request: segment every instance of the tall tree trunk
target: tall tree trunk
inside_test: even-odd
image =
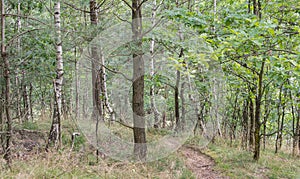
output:
[[[134,128],[133,126],[134,140],[134,156],[138,159],[143,161],[146,160],[147,150],[146,140],[145,125],[145,120],[144,115],[145,117],[144,106],[144,75],[145,71],[144,67],[144,63],[142,55],[142,13],[141,8],[142,8],[140,0],[132,0],[132,31],[133,35],[132,39],[134,43],[135,48],[132,55],[133,61],[133,91],[132,98],[133,118]]]
[[[77,50],[76,46],[74,50],[75,64],[75,119],[77,120],[79,117],[79,80],[78,69],[79,71],[78,66],[77,51]]]
[[[100,90],[97,86],[97,80],[99,73],[98,75],[99,63],[100,59],[99,58],[99,54],[97,53],[98,49],[93,43],[91,49],[92,75],[92,88],[93,106],[93,117],[94,119],[98,119],[99,115],[99,109],[102,107],[97,105],[100,98],[100,94],[99,90]],[[90,0],[90,20],[93,27],[94,28],[96,27],[98,23],[97,4],[95,0]]]
[[[263,95],[263,78],[265,62],[265,59],[263,59],[263,62],[262,62],[260,71],[258,77],[258,85],[257,94],[255,100],[256,107],[255,110],[255,130],[254,137],[255,135],[255,140],[254,157],[253,155],[254,160],[258,161],[260,157],[260,142],[261,138],[260,134],[261,120],[260,122],[261,112],[261,103]]]
[[[279,143],[281,136],[281,131],[282,133],[281,126],[281,108],[283,108],[282,99],[282,92],[284,83],[283,82],[280,86],[279,96],[279,100],[277,108],[277,132],[275,144],[275,154],[276,152],[277,154],[280,147],[279,145],[280,141]]]
[[[186,114],[185,105],[185,100],[184,91],[185,87],[185,83],[184,81],[181,85],[180,97],[181,99],[181,119],[180,126],[182,131],[184,131],[185,127],[185,112]]]
[[[266,124],[270,114],[270,107],[268,99],[268,95],[267,94],[269,91],[265,93],[265,102],[264,109],[265,107],[264,115],[263,124],[262,122],[263,126],[263,135],[262,133],[263,139],[263,150],[265,150],[266,146],[266,130],[267,126]]]
[[[249,126],[248,122],[249,120],[248,111],[249,101],[246,99],[245,98],[243,105],[243,112],[242,117],[243,121],[242,119],[243,123],[242,121],[243,127],[242,143],[243,148],[246,149],[247,149],[248,145],[247,146],[248,142],[248,124]]]
[[[17,116],[20,123],[21,121],[21,110],[20,93],[20,89],[19,84],[20,86],[19,72],[19,68],[17,68],[16,73],[15,81],[17,90],[16,89],[17,97],[16,102],[16,106]],[[17,28],[18,34],[20,34],[21,24],[21,17],[20,19],[21,11],[21,5],[20,0],[18,0],[18,11],[17,24]],[[17,50],[19,57],[21,54],[21,37],[18,37],[17,46]]]
[[[10,97],[10,72],[9,67],[10,69],[10,64],[8,58],[8,54],[7,56],[5,41],[6,41],[5,36],[5,5],[4,0],[1,0],[1,48],[1,55],[4,65],[4,76],[3,74],[5,81],[5,103],[6,123],[6,139],[5,143],[6,143],[4,157],[7,162],[8,166],[10,166],[11,162],[11,146],[12,128],[12,120],[10,114],[10,102],[11,104]]]
[[[256,0],[252,0],[253,4],[253,14],[257,15],[257,1]]]
[[[156,107],[155,100],[155,90],[154,85],[151,85],[150,91],[151,105],[151,110],[154,115],[154,128],[158,128],[159,126],[159,113]],[[153,38],[152,37],[150,46],[151,64],[151,69],[150,76],[151,74],[152,83],[154,83],[153,80],[155,72],[155,60],[154,53],[155,39]],[[156,11],[157,9],[156,0],[153,1],[152,14],[151,20],[152,24],[152,27],[154,27],[156,22]]]
[[[60,2],[59,0],[54,3],[54,15],[56,34],[56,78],[54,81],[54,99],[55,97],[54,106],[54,110],[52,123],[49,135],[48,142],[46,146],[46,150],[47,150],[50,144],[54,142],[54,146],[58,149],[61,145],[61,129],[62,107],[62,93],[63,73],[64,73],[63,68],[62,48],[61,33],[60,12]]]
[[[254,149],[254,122],[255,124],[254,119],[255,121],[254,116],[255,116],[254,113],[254,104],[252,99],[251,98],[250,96],[249,98],[249,117],[250,115],[249,120],[250,120],[249,123],[249,149],[252,150]],[[252,89],[251,90],[251,91],[254,95],[254,90]]]
[[[300,93],[298,93],[297,98],[297,107],[298,105],[297,110],[297,116],[296,129],[296,133],[295,135],[297,136],[295,140],[298,140],[298,154],[300,154],[300,104],[299,106],[300,102]]]
[[[25,72],[24,70],[22,74],[23,92],[23,109],[24,109],[23,113],[24,121],[28,122],[30,118],[29,102],[28,90],[25,78]]]
[[[279,143],[279,150],[280,150],[282,146],[283,136],[284,121],[285,117],[285,113],[286,101],[285,103],[287,96],[287,90],[284,91],[284,96],[282,110],[281,120],[280,127]]]
[[[294,101],[293,96],[291,91],[289,91],[289,97],[291,101],[292,115],[292,127],[293,139],[292,150],[293,156],[297,156],[299,153],[298,149],[297,144],[299,140],[299,115],[297,115],[297,105],[296,106],[293,101],[293,99]],[[297,101],[296,99],[296,105],[297,103]]]

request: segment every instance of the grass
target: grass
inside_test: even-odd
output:
[[[158,178],[178,178],[185,179],[196,178],[193,174],[185,165],[185,158],[180,153],[176,152],[156,161],[143,164],[121,162],[109,159],[97,160],[95,153],[95,149],[89,147],[84,135],[77,137],[75,143],[73,152],[69,152],[71,141],[71,133],[78,130],[72,121],[64,120],[62,124],[63,132],[63,146],[61,150],[48,152],[41,152],[37,154],[31,154],[29,158],[23,159],[13,159],[12,170],[5,170],[5,162],[0,155],[0,178]],[[289,154],[282,152],[275,154],[273,150],[267,149],[261,152],[261,159],[257,162],[253,161],[251,152],[243,150],[238,147],[240,143],[233,143],[232,148],[227,141],[218,139],[215,144],[209,144],[203,151],[214,159],[216,163],[215,169],[221,172],[221,174],[233,178],[300,178],[300,165],[299,158],[293,157]],[[51,121],[43,120],[38,122],[26,123],[16,127],[21,129],[24,128],[31,130],[43,131],[47,133]],[[170,133],[165,130],[155,130],[151,129],[146,132],[151,141]],[[122,126],[115,125],[111,127],[113,131],[125,138],[132,137],[132,133],[129,129],[121,130]],[[192,137],[185,144],[198,146],[202,149],[206,141],[199,137]]]
[[[12,170],[2,170],[0,174],[0,178],[14,178],[12,177],[21,178],[193,178],[192,174],[189,170],[185,168],[183,159],[178,158],[176,154],[173,154],[168,157],[161,159],[157,161],[143,164],[128,163],[115,161],[109,159],[97,161],[95,155],[91,152],[79,153],[81,152],[68,152],[65,150],[62,152],[55,151],[48,153],[43,153],[33,156],[28,160],[25,161],[15,160],[12,165]]]
[[[277,153],[279,154],[274,154],[274,150],[268,149],[261,151],[261,156],[260,161],[256,162],[252,159],[253,155],[251,152],[243,150],[239,148],[227,146],[225,141],[218,141],[217,144],[210,144],[204,153],[206,153],[214,158],[216,163],[216,169],[220,171],[225,175],[231,178],[300,178],[300,163],[299,157],[294,157],[289,154],[282,152]]]
[[[63,131],[62,136],[63,145],[61,149],[57,151],[53,149],[52,151],[48,152],[43,151],[36,154],[31,152],[30,156],[25,159],[18,158],[13,159],[12,170],[5,169],[5,161],[3,160],[3,156],[0,156],[0,178],[113,178],[183,178],[193,178],[193,174],[185,166],[183,157],[179,157],[178,153],[174,153],[165,158],[152,162],[141,164],[143,163],[132,163],[117,161],[108,158],[103,160],[101,158],[97,161],[95,149],[89,147],[89,145],[83,135],[77,137],[74,146],[74,150],[70,152],[71,137],[71,133],[78,130],[72,121],[64,120],[62,124]],[[39,125],[39,123],[33,122],[24,123],[21,125],[16,127],[20,129],[25,128],[29,130],[43,131],[47,136],[48,129],[45,130],[46,126],[50,126],[51,121],[42,120],[43,125]],[[149,131],[154,138],[160,135],[165,135],[165,131]],[[123,132],[118,129],[115,130],[118,132]],[[128,131],[128,135],[133,134]]]

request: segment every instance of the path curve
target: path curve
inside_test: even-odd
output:
[[[209,156],[201,152],[198,148],[191,146],[182,146],[179,151],[183,154],[186,159],[185,162],[186,167],[191,170],[196,177],[198,179],[226,179],[230,178],[228,177],[221,176],[221,175],[218,171],[214,170],[215,163],[213,159]]]

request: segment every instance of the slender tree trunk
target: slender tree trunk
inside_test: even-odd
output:
[[[281,121],[280,125],[280,129],[279,142],[279,150],[280,150],[282,146],[283,136],[284,121],[285,117],[285,111],[286,103],[285,103],[287,96],[287,92],[285,89],[284,93],[284,97],[282,109]]]
[[[297,98],[297,107],[298,105],[297,110],[297,115],[296,130],[296,135],[295,133],[296,139],[294,140],[298,141],[298,156],[300,153],[300,104],[299,106],[300,102],[300,93],[298,93]]]
[[[53,83],[54,87],[54,93],[55,97],[54,106],[54,110],[52,123],[49,135],[48,142],[46,146],[46,150],[47,150],[49,146],[53,141],[56,149],[60,148],[61,144],[61,129],[62,107],[62,93],[63,73],[64,75],[63,67],[62,48],[61,33],[60,12],[60,2],[59,0],[54,3],[54,15],[56,34],[56,78]]]
[[[20,89],[19,84],[20,86],[19,72],[19,68],[17,68],[16,73],[16,85],[17,91],[16,89],[17,94],[16,107],[18,109],[16,109],[19,122],[21,122],[21,108],[20,95],[21,97],[20,93]],[[18,15],[17,20],[18,34],[20,34],[21,26],[21,17],[20,19],[21,11],[21,5],[20,0],[18,0]],[[18,54],[20,57],[21,53],[21,37],[19,37],[17,43],[17,48]]]
[[[91,49],[92,75],[92,88],[93,106],[93,117],[94,119],[98,119],[99,115],[99,109],[102,107],[97,105],[100,98],[100,94],[99,90],[100,90],[97,86],[98,71],[100,62],[99,55],[97,52],[98,50],[97,45],[96,47],[93,43]],[[97,4],[95,0],[90,0],[90,19],[91,23],[94,28],[96,27],[98,23]]]
[[[180,97],[181,99],[181,119],[180,126],[182,131],[184,131],[185,127],[185,112],[186,114],[185,105],[185,98],[184,93],[185,87],[185,83],[184,81],[181,85]]]
[[[79,71],[78,66],[77,51],[77,50],[76,46],[74,50],[75,62],[75,119],[78,120],[79,116],[79,80],[78,69]]]
[[[4,132],[4,121],[5,123],[4,116],[5,105],[4,103],[0,103],[0,131],[3,132]],[[4,136],[2,133],[0,136],[0,143],[3,150],[4,151],[5,151]],[[5,92],[4,89],[5,91],[4,86],[6,85],[1,84],[0,90],[1,96],[5,96]],[[3,79],[3,73],[4,75],[3,70],[1,66],[0,71],[0,76],[1,74],[0,78]]]
[[[6,123],[6,141],[5,152],[4,157],[7,162],[7,163],[10,168],[11,162],[11,147],[12,127],[12,120],[10,114],[10,103],[11,105],[10,96],[10,72],[9,67],[10,69],[10,64],[8,59],[8,55],[6,51],[6,47],[5,42],[6,41],[5,36],[5,5],[4,0],[1,0],[1,56],[3,61],[4,67],[4,76],[3,74],[5,81],[5,103]]]
[[[256,0],[252,0],[253,6],[253,14],[257,15],[257,1]]]
[[[258,85],[257,94],[255,100],[256,104],[255,113],[255,134],[254,132],[255,140],[255,144],[254,157],[253,155],[254,160],[258,161],[260,157],[260,142],[261,138],[260,134],[261,120],[260,122],[261,112],[261,103],[263,95],[263,78],[265,62],[265,59],[263,59],[263,63],[262,61],[260,72],[258,76]]]
[[[248,145],[247,146],[248,142],[248,128],[249,124],[248,123],[249,119],[248,112],[249,101],[246,99],[244,100],[243,109],[243,114],[242,116],[243,120],[242,125],[243,123],[243,130],[242,141],[242,145],[244,149],[247,149]]]
[[[292,107],[293,125],[293,155],[295,156],[299,155],[300,149],[300,108],[298,104],[300,103],[299,97],[297,100],[296,98],[296,105],[292,104],[294,103],[292,102],[291,107]],[[293,102],[292,94],[291,90],[290,92],[290,96],[291,102],[292,100]],[[298,147],[297,145],[298,143]]]
[[[280,87],[279,96],[279,100],[277,108],[277,132],[275,144],[275,153],[279,153],[277,152],[280,150],[280,146],[279,142],[280,144],[281,132],[282,132],[281,127],[281,108],[283,108],[282,99],[282,92],[284,83],[282,83]]]
[[[28,92],[27,85],[25,81],[26,81],[25,78],[25,71],[22,72],[22,73],[23,93],[23,109],[24,109],[23,113],[24,121],[28,122],[30,117],[29,105]]]
[[[29,113],[31,121],[33,121],[33,106],[32,97],[33,87],[32,83],[30,83],[29,94],[29,102],[28,100],[29,104],[29,109],[30,115]]]
[[[100,53],[101,65],[100,69],[101,85],[101,93],[102,91],[101,97],[102,95],[101,99],[104,99],[104,104],[110,115],[111,120],[114,121],[115,119],[115,112],[111,105],[109,101],[107,87],[106,82],[107,80],[106,75],[106,71],[104,66],[105,64],[105,59],[103,54],[102,53],[102,49],[100,49]],[[104,116],[104,110],[102,115]],[[104,108],[104,106],[102,107]]]
[[[249,113],[250,117],[249,120],[250,118],[249,127],[249,149],[252,150],[253,150],[254,146],[254,122],[255,124],[254,119],[255,121],[254,116],[254,108],[253,99],[252,101],[251,97],[249,97]],[[252,92],[254,92],[253,90]]]
[[[133,51],[133,56],[132,54],[133,62],[133,87],[132,102],[134,126],[133,130],[134,136],[134,156],[138,159],[143,161],[146,160],[147,150],[146,140],[145,125],[145,121],[144,114],[145,116],[144,107],[144,75],[145,71],[144,67],[144,63],[142,55],[143,54],[142,49],[142,13],[141,8],[142,8],[140,0],[132,0],[132,31],[133,35],[132,39],[135,45],[135,49]]]
[[[181,127],[179,126],[180,124],[180,120],[179,105],[179,92],[180,76],[180,72],[178,69],[176,72],[176,81],[174,98],[175,102],[175,120],[176,130],[177,130]]]
[[[270,114],[270,110],[268,98],[267,91],[265,94],[265,104],[264,119],[262,125],[263,123],[263,150],[265,150],[266,146],[266,128],[267,128],[266,124]]]
[[[151,110],[154,115],[154,128],[158,128],[159,126],[159,113],[156,107],[155,100],[155,90],[154,85],[151,85],[150,91],[151,105]],[[153,37],[151,40],[150,48],[151,62],[151,69],[150,76],[151,74],[152,83],[154,83],[153,80],[155,72],[155,62],[154,51],[155,41]],[[151,19],[152,23],[152,27],[154,27],[156,22],[156,8],[157,10],[156,0],[153,1],[152,13],[152,17]]]
[[[262,11],[261,4],[261,0],[257,0],[257,15],[259,18],[260,20],[262,17],[262,16],[261,9]]]

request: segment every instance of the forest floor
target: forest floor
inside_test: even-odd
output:
[[[63,141],[64,145],[62,149],[48,152],[44,151],[49,126],[48,122],[40,123],[30,123],[19,127],[15,127],[12,150],[13,156],[12,170],[7,170],[3,158],[3,152],[0,151],[0,178],[163,178],[178,178],[182,179],[187,178],[215,179],[232,178],[300,178],[300,167],[299,158],[293,156],[287,151],[282,151],[275,155],[271,146],[265,150],[262,150],[261,159],[257,162],[253,161],[252,156],[252,152],[241,149],[238,141],[230,146],[226,140],[217,139],[215,143],[200,149],[201,141],[196,137],[191,137],[178,151],[171,154],[167,157],[148,163],[131,163],[112,160],[108,157],[104,159],[97,158],[94,148],[89,145],[83,136],[79,136],[75,144],[74,150],[70,151],[70,133],[75,130],[67,123],[63,125],[64,129],[69,129],[63,133]]]
[[[179,150],[186,158],[185,165],[186,163],[187,168],[191,170],[195,176],[196,178],[211,179],[221,179],[230,178],[228,177],[221,176],[220,172],[219,172],[214,169],[215,163],[214,159],[210,156],[206,154],[201,152],[197,147],[191,146],[184,146],[179,149]]]

